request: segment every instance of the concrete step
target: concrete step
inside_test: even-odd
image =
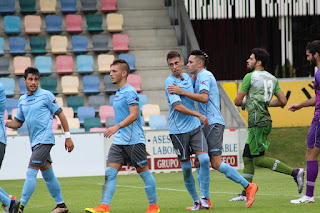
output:
[[[117,4],[117,8],[152,8],[163,7],[165,6],[164,1],[165,0],[118,0]]]
[[[161,36],[152,37],[140,36],[142,37],[135,36],[137,37],[130,37],[129,35],[130,41],[130,46],[131,48],[140,47],[160,47],[158,46],[164,47],[168,47],[177,46],[178,44],[177,38],[174,36],[169,36],[165,37]]]
[[[159,29],[160,28],[152,29],[148,28],[142,29],[131,28],[127,29],[127,28],[125,29],[127,34],[128,34],[130,38],[133,37],[161,37],[172,36],[176,36],[175,33],[174,27],[172,26],[167,27],[169,28],[165,28]]]
[[[131,26],[138,27],[145,27],[147,26],[151,28],[154,28],[166,26],[170,26],[171,25],[167,10],[138,10],[136,11],[123,11],[122,13],[124,17],[124,28]]]
[[[151,70],[138,71],[134,74],[138,74],[141,76],[142,82],[141,89],[145,91],[145,90],[149,91],[158,90],[164,90],[165,81],[170,74],[171,74],[171,71],[169,69],[163,70],[157,70],[149,69]]]
[[[164,90],[163,88],[163,90],[145,91],[143,91],[143,94],[146,94],[148,98],[148,104],[156,104],[160,106],[160,110],[163,111],[168,111],[169,109],[168,103],[167,100]]]

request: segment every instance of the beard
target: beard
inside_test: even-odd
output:
[[[254,65],[247,67],[247,71],[250,72],[254,71],[256,67],[256,62]]]
[[[313,68],[314,67],[317,65],[316,60],[312,55],[312,58],[310,62],[310,64]]]

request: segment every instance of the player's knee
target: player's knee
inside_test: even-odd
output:
[[[28,168],[26,174],[27,178],[36,178],[38,172],[39,171],[31,168]]]
[[[255,166],[264,167],[263,162],[263,157],[257,157],[253,159],[253,162]]]
[[[199,155],[198,154],[199,164],[200,162],[200,167],[203,166],[209,165],[209,163],[210,159],[208,154],[207,153],[203,153]]]
[[[110,167],[107,167],[105,171],[105,176],[107,180],[108,178],[108,180],[116,178],[116,176],[118,172],[119,171],[115,169],[109,166]]]

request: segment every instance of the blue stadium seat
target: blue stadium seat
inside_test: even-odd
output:
[[[46,23],[46,32],[49,33],[58,34],[62,32],[61,25],[62,27],[62,17],[58,15],[47,15],[45,19]]]
[[[8,75],[10,74],[9,69],[9,58],[5,57],[0,57],[0,75]]]
[[[135,56],[133,54],[129,54],[121,53],[123,54],[119,54],[118,58],[121,59],[125,60],[129,65],[130,69],[130,72],[134,72],[135,70]]]
[[[108,48],[108,36],[106,35],[93,35],[92,38],[92,43],[94,52],[106,52],[111,51]]]
[[[36,67],[39,71],[40,75],[48,75],[52,74],[52,69],[51,71],[52,65],[52,60],[50,56],[36,56],[35,59],[35,65]]]
[[[152,129],[168,129],[166,116],[164,115],[150,115],[149,121],[149,125],[151,128]]]
[[[75,13],[77,12],[76,8],[77,2],[77,0],[60,0],[61,4],[61,11],[64,13]]]
[[[6,101],[5,105],[5,109],[7,110],[9,116],[13,115],[12,114],[12,109],[17,108],[18,106],[19,99],[13,98],[7,98]]]
[[[5,89],[5,93],[7,97],[11,96],[15,96],[14,87],[15,89],[15,82],[14,78],[8,78],[2,77],[4,78],[0,78],[0,83],[2,83]]]
[[[21,77],[19,80],[20,95],[26,94],[27,92],[26,86],[24,82],[24,77]]]
[[[87,47],[88,45],[88,40],[87,36],[78,35],[74,35],[73,37],[72,35],[71,41],[72,45],[73,53],[87,53],[88,51]]]
[[[81,7],[83,12],[87,12],[94,13],[97,11],[97,0],[81,0]]]
[[[15,12],[14,8],[15,6],[15,0],[1,0],[0,3],[0,14],[14,14]]]
[[[99,112],[99,107],[102,105],[106,105],[106,103],[105,96],[93,95],[92,95],[88,97],[88,105],[92,107],[94,107],[95,111],[95,112]]]
[[[141,112],[143,105],[147,104],[148,102],[148,98],[146,94],[138,94],[139,100],[139,108]]]
[[[0,55],[4,55],[5,54],[4,50],[5,44],[4,38],[2,37],[0,37]]]
[[[99,76],[94,76],[86,75],[88,76],[83,76],[83,83],[84,93],[88,95],[97,94],[101,93],[100,92],[99,87],[100,82],[99,80]]]
[[[25,48],[26,42],[24,37],[11,37],[10,36],[9,41],[10,54],[15,55],[24,55],[25,53]]]
[[[77,62],[78,72],[82,74],[89,73],[87,74],[93,73],[93,67],[94,63],[93,56],[91,55],[78,55],[77,58]]]
[[[112,106],[113,106],[113,100],[114,102],[115,95],[110,95],[109,98],[109,105]]]
[[[20,29],[20,25],[21,25],[20,21],[20,17],[18,16],[5,16],[3,22],[4,20],[4,26],[6,35],[7,34],[19,34],[21,32]]]
[[[83,107],[79,107],[78,110],[78,116],[80,124],[83,124],[85,118],[91,117],[95,117],[95,111],[93,107],[81,106]]]

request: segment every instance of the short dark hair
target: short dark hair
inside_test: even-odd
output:
[[[207,67],[209,63],[209,57],[204,51],[200,50],[192,50],[190,55],[192,55],[196,57],[198,59],[196,60],[201,60],[203,63],[205,68],[206,67]]]
[[[251,54],[254,54],[255,58],[257,61],[261,61],[261,63],[262,67],[266,67],[269,63],[270,56],[268,52],[264,49],[260,48],[255,48],[251,50]]]
[[[320,56],[320,40],[315,40],[311,42],[308,42],[305,49],[308,50],[309,50],[309,52],[313,55],[317,52]]]
[[[167,61],[170,59],[177,57],[181,59],[181,55],[176,51],[170,51],[167,55]]]
[[[28,74],[36,75],[40,76],[38,69],[34,67],[29,67],[25,69],[24,78],[25,79],[27,79]]]
[[[119,65],[121,70],[124,71],[128,72],[127,73],[128,76],[130,72],[130,68],[128,64],[125,60],[121,59],[115,59],[110,66],[110,67],[112,66]]]

